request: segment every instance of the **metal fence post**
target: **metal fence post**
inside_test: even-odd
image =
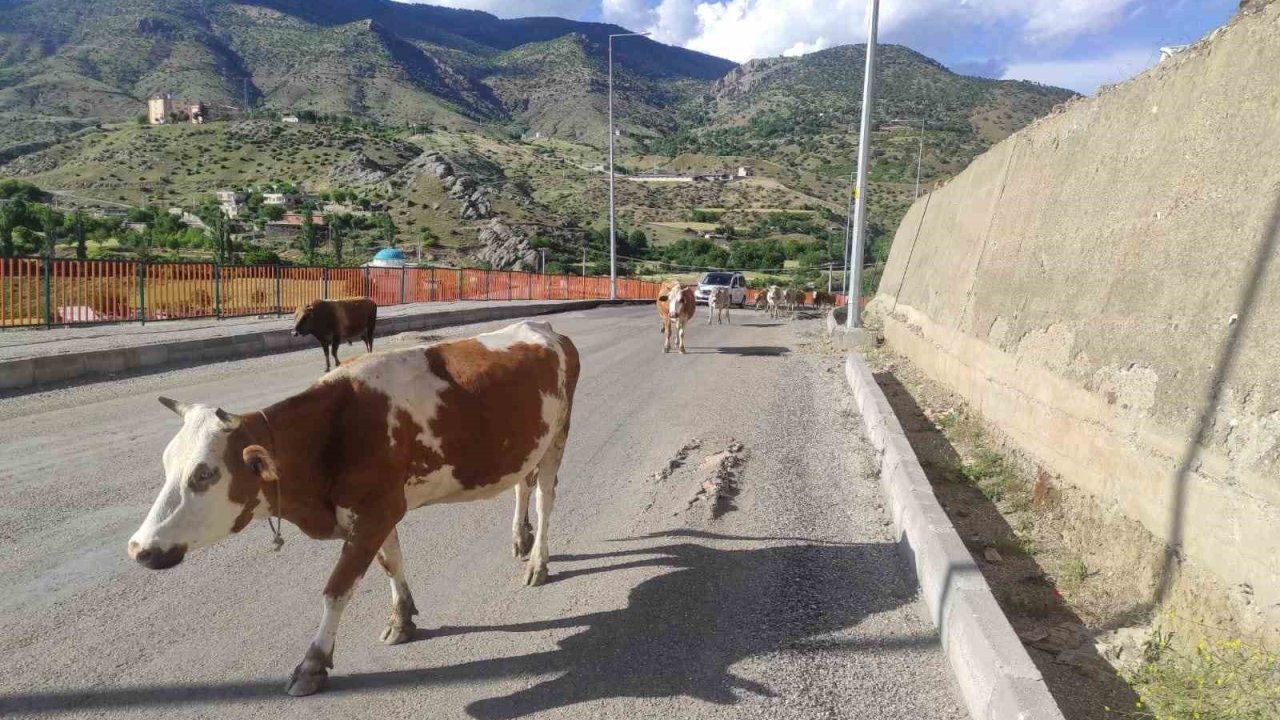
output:
[[[407,267],[401,266],[402,271],[400,281],[400,304],[405,304],[406,300],[405,288],[407,272]]]
[[[492,270],[486,269],[485,272],[485,277],[484,300],[487,301],[491,300],[491,288],[490,290]]]
[[[282,314],[282,267],[279,263],[274,266],[275,282],[275,305],[277,317]]]
[[[428,302],[434,302],[435,298],[436,284],[435,269],[433,266],[429,271],[428,298]]]
[[[464,296],[464,288],[463,284],[464,276],[463,271],[460,267],[457,272],[457,280],[458,278],[457,287],[458,289],[455,297],[455,301],[461,301]]]
[[[52,270],[52,263],[50,258],[46,255],[42,260],[42,291],[44,308],[43,317],[46,327],[52,326],[52,280],[51,276]]]
[[[512,285],[513,279],[513,275],[511,271],[507,271],[506,275],[507,277],[507,284],[508,288],[507,299],[509,301],[513,300],[513,290]]]
[[[322,299],[328,299],[329,295],[328,291],[329,277],[329,272],[327,267],[321,267],[322,293]]]
[[[363,291],[362,293],[365,298],[370,296],[370,270],[367,266],[361,270],[363,270]]]
[[[142,261],[137,264],[137,274],[138,296],[139,305],[138,312],[138,318],[141,324],[145,325],[146,319],[145,286],[146,271],[145,269],[146,261]]]

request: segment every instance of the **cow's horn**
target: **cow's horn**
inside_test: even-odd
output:
[[[217,408],[214,413],[227,429],[236,429],[241,423],[240,417],[229,413],[220,408]]]
[[[161,404],[180,416],[184,416],[190,408],[190,405],[162,396],[158,398],[158,399]]]

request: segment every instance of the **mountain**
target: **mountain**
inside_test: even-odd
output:
[[[550,18],[500,19],[486,13],[378,0],[164,0],[10,0],[0,3],[0,112],[11,116],[124,118],[142,114],[148,96],[165,93],[214,106],[242,107],[245,103],[277,109],[344,113],[397,124],[511,121],[553,131],[561,128],[546,117],[579,115],[585,109],[592,116],[574,130],[586,139],[603,140],[602,110],[586,100],[582,90],[599,88],[606,74],[607,35],[625,30],[616,26]],[[614,52],[621,96],[649,109],[668,95],[656,85],[712,81],[735,67],[730,61],[633,37]],[[660,128],[671,119],[660,116],[654,120]]]

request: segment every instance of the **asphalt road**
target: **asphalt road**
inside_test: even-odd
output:
[[[327,691],[295,700],[281,690],[318,624],[324,582],[339,545],[308,540],[289,525],[279,554],[261,523],[163,573],[145,570],[126,559],[125,545],[161,485],[161,452],[179,424],[154,398],[161,394],[247,412],[304,388],[323,368],[318,349],[188,369],[13,398],[0,403],[0,716],[50,715],[96,717],[413,718],[960,718],[965,716],[940,647],[889,535],[871,461],[835,356],[822,354],[817,321],[773,322],[753,311],[734,312],[735,325],[706,327],[703,309],[687,336],[688,356],[664,355],[652,310],[633,306],[550,316],[552,324],[579,344],[584,368],[551,531],[551,579],[544,588],[525,588],[509,548],[511,499],[419,509],[399,526],[410,582],[420,611],[418,640],[392,648],[377,641],[390,607],[387,582],[376,567],[366,576],[343,620]],[[476,332],[496,325],[435,332],[432,337]],[[402,336],[379,347],[423,339]]]

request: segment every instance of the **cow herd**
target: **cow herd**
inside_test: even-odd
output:
[[[665,283],[657,299],[656,308],[661,321],[661,331],[664,337],[663,352],[670,352],[673,341],[679,353],[685,353],[684,336],[686,327],[695,314],[696,306],[693,286],[685,285],[679,281]],[[793,318],[797,311],[810,306],[820,310],[834,306],[835,297],[828,292],[814,291],[811,300],[805,290],[771,285],[758,293],[755,304],[757,310],[766,312],[771,318],[777,319],[785,312],[791,313]],[[731,299],[728,287],[715,287],[707,297],[708,313],[707,324],[731,322],[730,313]]]
[[[297,310],[292,333],[316,337],[325,355],[326,372],[306,390],[273,404],[237,415],[217,407],[160,398],[162,404],[181,418],[181,427],[163,452],[164,483],[146,518],[128,542],[128,555],[153,571],[175,567],[192,551],[240,532],[256,519],[267,519],[277,548],[282,544],[281,523],[286,519],[309,538],[341,540],[342,550],[323,590],[323,614],[315,635],[285,688],[290,695],[310,695],[325,685],[341,617],[359,581],[375,560],[389,578],[391,613],[380,640],[391,645],[414,639],[417,609],[408,585],[396,527],[407,512],[428,505],[485,499],[513,490],[512,551],[524,564],[523,582],[534,587],[548,580],[548,528],[580,370],[579,354],[573,342],[542,322],[523,321],[479,336],[373,353],[377,304],[363,299],[314,302]],[[696,310],[694,287],[675,282],[664,285],[657,300],[665,351],[685,352],[684,333]],[[775,286],[760,294],[772,318],[805,305],[802,292]],[[369,353],[343,364],[337,357],[339,342],[362,339]],[[725,290],[709,297],[710,318],[729,320],[729,294]],[[536,526],[527,519],[531,497],[536,497]],[[831,302],[820,292],[815,303]]]

